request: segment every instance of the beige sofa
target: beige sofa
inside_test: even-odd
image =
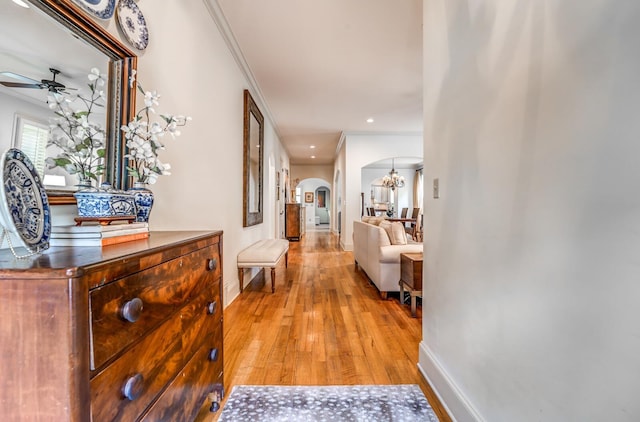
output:
[[[387,297],[387,292],[394,292],[399,291],[400,267],[400,254],[407,252],[423,252],[423,244],[415,242],[407,236],[407,244],[393,244],[386,230],[378,225],[380,219],[375,217],[363,217],[363,221],[353,221],[353,239],[356,268],[360,267],[379,290],[383,298]],[[377,224],[372,224],[369,221]]]

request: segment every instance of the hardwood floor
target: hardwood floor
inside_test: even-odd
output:
[[[371,284],[361,270],[355,271],[352,252],[340,251],[338,237],[325,231],[310,231],[298,242],[290,242],[289,267],[285,269],[284,262],[277,268],[276,291],[272,295],[268,273],[266,284],[263,274],[259,274],[244,291],[224,312],[224,354],[225,384],[228,396],[234,385],[344,385],[371,384],[419,384],[441,421],[451,420],[417,369],[419,343],[421,339],[421,308],[418,308],[417,318],[411,318],[409,305],[400,306],[397,295],[390,294],[388,300],[382,300],[375,286]],[[217,420],[219,413],[202,420]]]

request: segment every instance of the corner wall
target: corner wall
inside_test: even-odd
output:
[[[640,421],[640,376],[640,288],[638,267],[640,246],[640,173],[638,165],[640,154],[640,56],[638,52],[640,3],[620,0],[569,2],[559,0],[506,2],[500,1],[424,0],[424,43],[425,261],[422,341],[419,364],[458,421]],[[440,200],[431,196],[431,180],[440,180]]]

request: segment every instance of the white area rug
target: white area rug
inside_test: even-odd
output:
[[[360,386],[235,386],[224,406],[219,422],[253,421],[270,422],[290,422],[297,421],[312,422],[347,421],[351,422],[380,421],[406,422],[422,421],[437,422],[438,419],[418,385],[362,385]]]

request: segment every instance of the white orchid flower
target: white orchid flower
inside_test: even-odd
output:
[[[105,82],[104,80],[104,76],[100,73],[99,69],[94,67],[95,68],[92,68],[88,76],[89,81],[96,86],[104,86]]]
[[[145,92],[145,97],[144,101],[146,107],[151,107],[154,105],[159,105],[158,98],[159,100],[160,95],[155,91],[149,91]],[[153,111],[153,109],[150,110]]]
[[[164,145],[159,140],[168,132],[174,138],[180,135],[179,126],[184,126],[192,117],[166,115],[162,115],[159,121],[152,120],[151,115],[156,113],[154,107],[159,105],[160,95],[155,91],[146,91],[135,80],[135,72],[129,79],[131,88],[135,82],[138,89],[144,96],[144,108],[138,112],[132,121],[122,126],[127,148],[128,169],[138,182],[154,184],[160,175],[170,175],[170,165],[161,162],[158,158],[158,152],[164,149]]]

